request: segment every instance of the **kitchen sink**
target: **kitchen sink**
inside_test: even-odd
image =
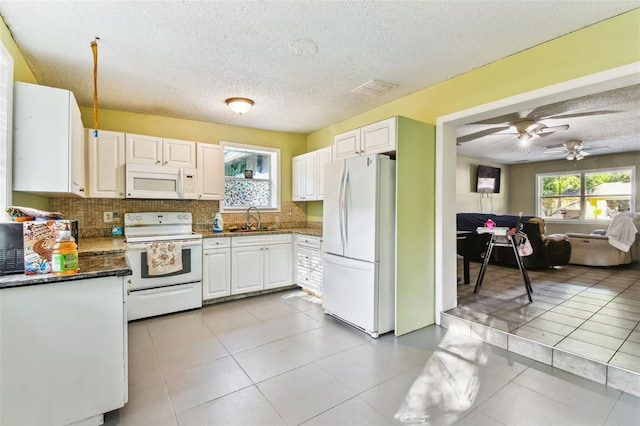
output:
[[[240,229],[232,231],[229,232],[240,233],[248,233],[267,232],[272,232],[279,231],[279,229],[266,229],[262,228],[264,229]]]

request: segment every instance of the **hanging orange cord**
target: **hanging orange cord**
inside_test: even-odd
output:
[[[94,83],[93,109],[94,111],[94,129],[98,130],[98,102],[97,79],[97,75],[98,67],[97,69],[98,57],[98,51],[97,40],[99,40],[99,37],[96,37],[91,43],[91,48],[93,53],[94,65],[93,73]]]

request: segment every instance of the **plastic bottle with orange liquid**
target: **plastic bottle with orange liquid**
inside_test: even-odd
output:
[[[59,231],[59,235],[54,246],[52,256],[52,272],[56,275],[69,275],[79,273],[78,258],[78,252],[77,245],[69,230]]]

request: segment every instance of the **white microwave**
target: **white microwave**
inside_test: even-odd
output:
[[[176,199],[197,199],[197,170],[194,168],[184,168],[150,165],[126,164],[126,198]]]

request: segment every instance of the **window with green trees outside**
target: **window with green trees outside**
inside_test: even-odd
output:
[[[575,220],[608,220],[619,211],[635,212],[635,167],[578,171],[562,173],[554,173],[536,174],[538,206],[537,215],[544,219]]]

